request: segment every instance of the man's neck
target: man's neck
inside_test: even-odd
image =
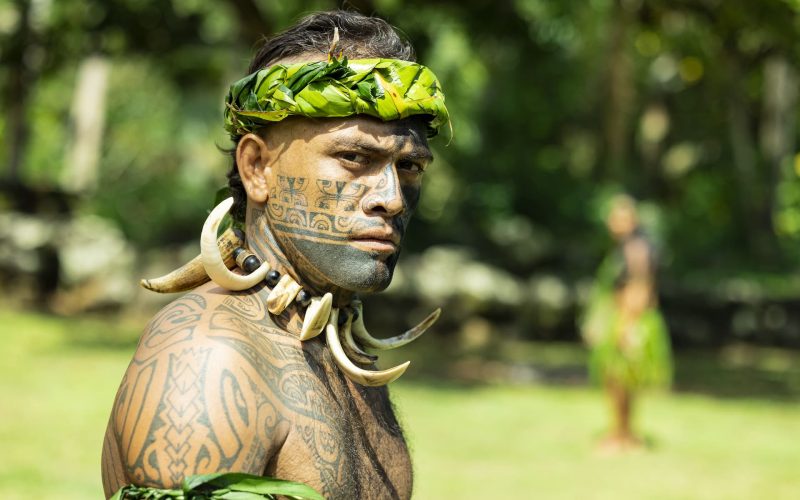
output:
[[[260,260],[268,262],[271,269],[278,271],[281,275],[288,274],[309,293],[314,297],[319,297],[328,292],[332,293],[334,307],[346,306],[354,299],[354,293],[334,286],[319,279],[315,279],[294,266],[279,244],[268,224],[265,211],[265,206],[248,201],[248,207],[246,212],[245,229],[247,239],[246,244],[249,250],[255,254]]]

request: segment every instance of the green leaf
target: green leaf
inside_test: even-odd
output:
[[[227,489],[231,492],[241,492],[265,495],[282,495],[305,500],[325,500],[322,496],[312,488],[301,483],[242,473],[215,473],[213,474],[191,476],[186,478],[183,483],[183,490],[186,494],[205,488],[212,488],[216,489],[223,488]],[[236,497],[243,500],[250,497]],[[226,496],[223,498],[235,498]]]
[[[307,64],[300,68],[291,78],[286,81],[286,86],[294,93],[296,93],[303,89],[306,85],[317,78],[322,75],[327,64],[323,62],[317,62],[315,63]]]
[[[358,93],[360,97],[366,101],[370,102],[374,102],[377,97],[379,97],[379,90],[377,86],[374,82],[362,81],[357,84]]]
[[[251,87],[258,75],[254,73],[240,80],[233,84],[230,90],[230,94],[232,98],[232,101],[238,101],[245,89]]]
[[[272,499],[275,497],[273,495],[265,494],[258,494],[247,492],[234,491],[230,491],[214,498],[217,498],[227,500],[264,500],[265,498]]]
[[[146,487],[140,487],[133,485],[126,485],[115,493],[110,500],[162,500],[167,499],[184,500],[184,493],[179,490],[175,490]],[[195,500],[203,500],[199,498]]]

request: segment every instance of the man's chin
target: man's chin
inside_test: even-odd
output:
[[[391,253],[381,252],[368,252],[351,245],[338,245],[301,241],[294,241],[295,248],[303,256],[302,260],[314,267],[305,270],[339,288],[358,293],[372,293],[379,292],[387,288],[391,282],[395,265],[399,256],[399,251]]]
[[[338,287],[357,293],[376,293],[385,290],[391,282],[393,275],[393,264],[391,267],[385,262],[380,261],[367,265],[340,280],[340,283],[335,283]]]

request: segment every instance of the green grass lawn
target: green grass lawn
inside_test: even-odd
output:
[[[638,425],[652,443],[652,449],[625,456],[601,457],[593,449],[607,418],[601,395],[583,386],[511,385],[468,386],[412,380],[393,384],[393,394],[411,446],[415,465],[415,499],[451,498],[638,499],[800,499],[800,407],[796,397],[734,397],[736,390],[719,397],[694,393],[654,396],[643,401]],[[0,310],[3,346],[0,358],[0,499],[101,499],[99,463],[102,436],[112,399],[133,348],[136,327],[96,320],[70,320]],[[692,356],[683,364],[700,372],[698,376],[720,377],[719,371],[699,370],[700,361]],[[537,345],[538,351],[547,351],[548,345]]]

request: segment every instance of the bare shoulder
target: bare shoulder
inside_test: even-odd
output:
[[[289,428],[282,417],[283,407],[264,375],[276,371],[293,350],[290,340],[271,324],[263,304],[254,296],[215,294],[205,287],[175,300],[159,312],[146,327],[117,394],[109,426],[109,434],[116,442],[120,464],[129,483],[175,488],[187,475],[224,471],[240,471],[259,474],[286,437]]]

